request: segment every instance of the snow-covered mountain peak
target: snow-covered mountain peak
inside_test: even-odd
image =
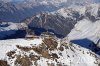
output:
[[[13,2],[0,2],[0,48],[0,66],[6,66],[10,65],[11,66],[100,66],[100,4],[93,2],[94,0],[21,0],[23,1]],[[15,23],[13,21],[17,22],[21,22],[19,23]],[[50,31],[50,33],[52,34],[48,35]],[[7,22],[3,22],[3,21],[7,21]],[[13,22],[8,22],[10,21],[11,21]],[[64,39],[62,38],[65,37]],[[9,40],[4,40],[7,39]]]
[[[76,11],[77,12],[80,14],[85,15],[86,12],[87,14],[87,12],[91,14],[93,16],[98,16],[98,12],[100,9],[100,5],[98,4],[91,4],[83,6],[78,6],[76,5],[62,8],[56,11],[54,12],[56,12],[63,15],[66,14],[64,15],[70,14]]]
[[[98,10],[100,9],[100,5],[98,4],[93,4],[86,6],[86,11],[88,12],[93,16],[98,16]]]
[[[72,6],[68,7],[65,7],[53,12],[59,14],[66,18],[67,17],[72,17],[74,13],[81,14],[79,15],[84,15],[86,10],[86,7],[84,6],[77,6],[71,7]]]

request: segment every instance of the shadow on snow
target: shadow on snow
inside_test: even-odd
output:
[[[86,38],[83,39],[71,40],[72,43],[79,45],[82,47],[89,49],[99,55],[100,55],[100,48],[96,46],[98,45],[96,44],[92,41]]]

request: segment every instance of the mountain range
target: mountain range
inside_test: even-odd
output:
[[[100,66],[100,1],[98,0],[72,0],[1,0],[0,3],[0,49],[1,47],[0,54],[0,65],[3,66]]]

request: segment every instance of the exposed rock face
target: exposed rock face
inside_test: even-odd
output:
[[[0,66],[11,66],[7,64],[7,61],[1,60],[0,61]]]
[[[15,66],[21,65],[22,66],[31,66],[32,64],[32,63],[29,57],[27,56],[19,56],[21,55],[17,56],[17,58],[15,62]]]
[[[27,18],[21,22],[29,23],[28,24],[29,28],[36,32],[38,36],[39,35],[43,32],[48,31],[50,31],[54,33],[59,37],[64,37],[68,35],[74,27],[76,23],[84,19],[86,19],[92,22],[96,22],[96,21],[100,20],[99,14],[100,10],[100,5],[98,4],[90,4],[92,5],[82,6],[75,6],[75,8],[73,7],[68,7],[68,8],[66,7],[56,10],[52,12],[47,13],[45,12],[38,13],[38,14],[31,17]]]
[[[52,32],[56,35],[58,36],[56,37],[65,37],[71,30],[71,28],[72,30],[74,26],[77,22],[77,21],[71,18],[64,18],[63,16],[50,14],[48,13],[41,13],[37,15],[35,15],[27,19],[22,21],[22,22],[27,23],[28,23],[29,29],[33,30],[37,35],[39,35],[43,32],[50,31],[48,32]]]

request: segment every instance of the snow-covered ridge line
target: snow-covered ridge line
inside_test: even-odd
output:
[[[25,23],[21,23],[7,22],[0,22],[0,40],[8,39],[21,38],[25,37],[26,33],[26,31],[27,25]]]
[[[99,15],[100,9],[100,4],[93,3],[95,4],[91,4],[83,6],[79,6],[75,5],[67,7],[64,7],[56,11],[55,11],[51,13],[56,13],[61,15],[65,17],[66,18],[67,17],[71,17],[75,15],[79,16],[79,15],[82,16],[82,15],[86,17],[88,17],[87,14],[87,13],[90,14],[90,15],[95,17],[96,19]],[[75,14],[75,13],[76,13],[77,14]]]
[[[0,25],[0,31],[4,31],[15,30],[26,30],[24,29],[28,26],[24,23],[20,23],[8,22],[1,22]]]
[[[63,65],[71,66],[69,65],[74,66],[81,66],[79,65],[84,66],[84,65],[89,66],[98,66],[99,62],[98,62],[99,60],[95,54],[91,51],[87,49],[82,47],[75,44],[65,43],[60,42],[59,38],[58,40],[53,38],[43,38],[45,39],[38,38],[34,38],[32,39],[20,39],[4,40],[0,41],[0,49],[1,47],[0,54],[1,52],[0,56],[0,60],[4,60],[8,62],[7,63],[11,66],[16,66],[20,65],[23,66],[25,64],[29,66],[34,66],[38,65],[45,66],[43,65],[47,66],[52,65],[56,66],[60,65],[65,66]],[[25,60],[25,62],[22,61]]]

